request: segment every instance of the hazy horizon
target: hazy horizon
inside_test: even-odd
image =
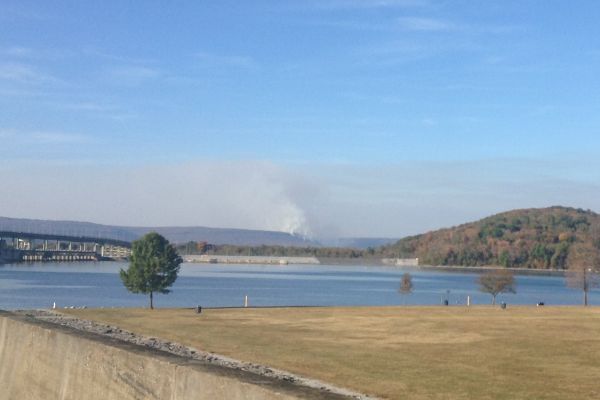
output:
[[[477,220],[468,220],[452,225],[435,227],[425,231],[412,233],[402,236],[312,236],[304,236],[300,233],[277,230],[254,229],[248,228],[242,228],[231,226],[218,226],[196,225],[138,225],[108,224],[86,220],[58,219],[30,218],[25,217],[17,218],[4,215],[0,215],[0,218],[17,219],[36,221],[66,222],[69,223],[89,223],[97,225],[106,226],[128,228],[146,228],[150,229],[155,228],[202,228],[232,230],[250,230],[287,233],[294,235],[302,236],[304,239],[320,241],[321,240],[332,242],[339,239],[389,239],[394,240],[417,234],[423,234],[441,229],[450,228],[460,225],[477,222]],[[503,212],[515,211],[520,209],[503,210]],[[564,207],[561,205],[553,205],[547,207]],[[587,209],[587,211],[596,212],[593,210]],[[574,209],[582,209],[580,208],[570,207]],[[483,217],[491,217],[492,214]]]
[[[507,210],[559,205],[600,211],[600,112],[600,26],[596,21],[600,4],[591,0],[578,2],[389,0],[226,1],[182,2],[176,7],[147,2],[54,3],[7,0],[0,5],[0,215],[15,218],[69,220],[127,226],[199,226],[282,231],[318,238],[347,237],[401,237],[468,222]]]

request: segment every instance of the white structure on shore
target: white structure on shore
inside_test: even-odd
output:
[[[419,265],[419,258],[385,258],[387,259],[382,259],[383,264],[390,265],[400,266],[413,267],[418,267]]]
[[[319,260],[315,257],[288,257],[280,256],[282,257],[274,256],[241,256],[219,255],[188,255],[184,257],[184,262],[197,263],[213,263],[236,264],[272,264],[276,265],[299,264],[320,264]]]

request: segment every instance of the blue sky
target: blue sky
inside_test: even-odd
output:
[[[0,214],[7,216],[82,220],[139,225],[203,225],[296,231],[318,236],[400,236],[463,222],[508,209],[561,204],[600,210],[600,175],[597,158],[600,148],[600,3],[593,1],[452,1],[412,0],[230,1],[179,2],[175,7],[152,1],[58,2],[4,1],[0,4],[0,173],[8,177],[0,195]],[[161,179],[174,197],[156,187],[158,171],[171,171]],[[42,201],[31,186],[48,188]]]

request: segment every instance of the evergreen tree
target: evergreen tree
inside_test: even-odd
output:
[[[182,260],[173,246],[162,236],[157,233],[153,232],[147,234],[139,240],[133,242],[132,247],[132,253],[129,266],[127,270],[121,269],[120,274],[121,279],[127,290],[133,293],[138,293],[149,294],[150,308],[153,309],[153,292],[165,294],[170,292],[169,287],[173,285],[177,277]]]

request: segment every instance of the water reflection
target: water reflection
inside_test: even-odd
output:
[[[241,306],[245,295],[249,296],[251,306],[304,305],[345,306],[356,305],[436,305],[447,299],[451,305],[466,304],[468,295],[472,304],[489,304],[490,296],[479,292],[476,283],[477,274],[407,269],[388,267],[336,266],[296,266],[184,264],[170,295],[156,297],[157,307],[192,307],[198,304],[208,307],[221,306]],[[117,272],[127,264],[105,262],[101,263],[60,263],[8,264],[0,267],[0,308],[8,309],[27,308],[48,308],[55,302],[61,306],[115,307],[144,307],[147,301],[145,296],[128,293],[121,283]],[[564,278],[543,276],[517,276],[517,294],[500,294],[497,299],[512,304],[534,304],[542,300],[547,304],[581,304],[581,292],[565,287]],[[414,293],[403,298],[397,292],[401,275],[407,271],[413,275]],[[591,294],[591,304],[600,304],[600,294]]]

